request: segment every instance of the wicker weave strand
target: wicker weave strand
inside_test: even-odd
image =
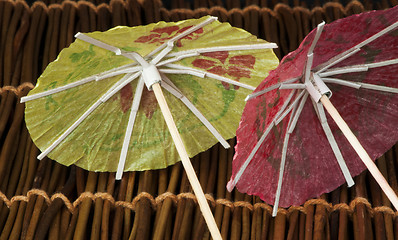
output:
[[[142,199],[150,200],[151,206],[154,210],[167,198],[171,198],[176,207],[178,201],[184,199],[189,199],[197,203],[195,195],[191,193],[181,193],[177,195],[169,192],[164,193],[155,198],[150,194],[146,192],[142,192],[135,197],[132,202],[122,201],[116,201],[110,193],[98,192],[94,194],[90,192],[84,192],[72,203],[63,193],[56,193],[49,197],[45,191],[38,189],[30,189],[26,195],[20,195],[14,196],[10,199],[2,192],[0,190],[0,200],[9,208],[16,202],[28,202],[31,196],[35,195],[43,197],[49,206],[55,199],[60,198],[64,203],[66,207],[72,214],[84,199],[88,198],[94,201],[100,199],[109,201],[113,206],[125,208],[135,211],[135,207],[137,202]],[[329,214],[330,213],[344,209],[351,215],[352,215],[357,205],[361,204],[365,205],[369,213],[373,215],[378,212],[390,215],[396,217],[398,216],[398,212],[394,212],[392,208],[385,206],[372,207],[367,198],[357,197],[348,204],[342,203],[334,205],[323,199],[311,199],[305,202],[304,207],[300,206],[292,206],[287,209],[281,208],[277,210],[279,214],[289,215],[294,211],[299,211],[306,214],[306,209],[311,205],[320,206],[324,206]],[[252,212],[254,210],[260,208],[271,214],[272,210],[271,206],[265,203],[259,203],[253,204],[243,201],[232,202],[232,201],[225,199],[219,199],[215,200],[210,194],[205,194],[206,198],[210,203],[213,208],[217,205],[223,205],[231,209],[232,212],[237,207],[245,208]]]

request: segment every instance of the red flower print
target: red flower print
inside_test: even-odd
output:
[[[160,34],[165,33],[169,35],[170,35],[174,32],[178,30],[180,28],[177,26],[170,26],[168,27],[160,28],[152,30],[151,32],[155,32]]]
[[[157,107],[157,101],[155,96],[153,92],[146,89],[145,87],[143,93],[141,100],[140,108],[144,111],[145,116],[150,120]],[[131,108],[133,100],[133,90],[131,84],[128,84],[120,90],[120,103],[121,109],[124,113],[128,112]]]
[[[207,70],[208,72],[216,74],[221,76],[228,75],[234,79],[234,80],[239,81],[241,77],[250,78],[251,71],[249,70],[254,68],[255,61],[255,57],[251,55],[240,55],[229,58],[229,52],[225,51],[220,51],[218,52],[205,53],[201,55],[204,58],[197,58],[192,62],[193,66]],[[230,85],[228,83],[222,82],[223,86],[228,90],[230,89]],[[239,88],[238,86],[234,86],[235,90]]]
[[[203,29],[201,28],[199,28],[199,29],[178,40],[176,44],[178,48],[179,47],[182,47],[182,45],[181,41],[185,39],[189,40],[193,40],[198,38],[200,36],[197,36],[203,33]],[[186,30],[192,27],[193,26],[187,26],[189,27],[185,27],[179,30],[178,33],[184,32]]]
[[[183,32],[192,27],[193,26],[189,26],[181,28],[177,26],[170,26],[166,27],[153,29],[149,35],[139,37],[139,38],[135,40],[135,42],[152,44],[153,43],[161,43],[161,44],[172,38],[176,35]],[[177,47],[181,47],[182,45],[182,40],[193,40],[197,38],[199,34],[203,34],[203,29],[201,28],[180,39],[176,42]]]
[[[133,96],[131,84],[128,84],[120,90],[120,102],[121,108],[124,114],[125,113],[131,108],[131,107],[133,99]]]

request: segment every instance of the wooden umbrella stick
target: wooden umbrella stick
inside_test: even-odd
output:
[[[327,96],[323,95],[320,100],[331,116],[345,136],[359,156],[367,168],[381,188],[387,196],[396,209],[398,210],[398,198],[394,191],[388,183],[368,154],[356,137],[352,132],[337,110],[330,101]]]
[[[170,111],[168,107],[159,83],[154,83],[152,87],[161,110],[174,142],[182,162],[184,168],[187,174],[188,179],[196,196],[201,210],[213,239],[222,239],[220,233],[218,229],[215,221],[200,184],[185,148],[182,141],[181,137],[175,124]]]

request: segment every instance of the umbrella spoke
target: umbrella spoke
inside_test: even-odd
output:
[[[374,68],[387,66],[395,64],[398,64],[398,59],[390,59],[392,60],[388,60],[379,62],[365,64],[355,65],[352,66],[339,68],[331,69],[329,71],[323,72],[318,74],[319,76],[324,77],[338,74],[355,72],[366,71],[370,68]]]
[[[276,117],[272,120],[275,121],[279,118],[279,116],[283,113],[290,102],[292,98],[296,92],[296,89],[292,89],[294,90],[290,93],[288,97],[284,102],[281,108],[275,116]]]
[[[21,98],[21,103],[37,99],[43,97],[51,95],[65,90],[79,86],[95,80],[97,76],[93,75],[71,83],[55,88],[42,92],[34,94],[27,96]]]
[[[130,51],[128,52],[124,51],[119,48],[103,42],[79,32],[74,36],[79,39],[87,42],[96,46],[113,52],[117,55],[121,55],[132,60],[133,60],[137,61],[140,65],[145,66],[149,64],[138,54],[138,53]]]
[[[115,53],[116,55],[120,55],[122,54],[122,50],[119,48],[105,43],[94,38],[88,36],[80,32],[79,31],[76,35],[75,33],[75,37],[79,39],[94,45],[101,48],[108,50]]]
[[[313,55],[312,53],[307,55],[307,59],[304,75],[304,83],[307,84],[310,80],[311,73],[311,69],[313,62]]]
[[[46,156],[64,140],[73,130],[77,128],[80,124],[84,120],[99,106],[106,101],[117,92],[116,89],[120,89],[119,90],[136,78],[140,74],[128,74],[125,76],[120,80],[116,83],[92,105],[91,105],[89,109],[80,116],[79,119],[74,122],[60,137],[56,140],[44,151],[37,157],[40,161],[41,160]]]
[[[305,84],[300,83],[294,84],[286,84],[282,83],[279,88],[280,89],[304,89],[306,88]]]
[[[299,94],[290,105],[281,115],[282,116],[278,117],[275,121],[276,126],[277,125],[287,116],[290,111],[292,111],[293,108],[297,106],[297,104],[301,98],[302,98],[306,91],[301,91]]]
[[[396,64],[398,64],[398,57],[397,59],[394,59],[378,62],[366,64],[363,64],[369,68],[372,68],[386,66]]]
[[[327,83],[333,83],[349,87],[352,87],[357,89],[362,88],[380,91],[394,93],[398,93],[398,88],[389,87],[385,86],[375,85],[377,84],[371,84],[359,82],[353,82],[339,79],[335,78],[321,78]]]
[[[219,81],[225,82],[230,84],[248,89],[253,91],[255,88],[255,87],[242,83],[232,79],[228,78],[215,74],[188,67],[175,64],[167,64],[166,66],[171,68],[187,70],[193,71],[204,74],[207,77],[212,78]]]
[[[232,191],[232,190],[240,179],[249,164],[260,147],[266,138],[273,127],[276,126],[275,122],[279,115],[283,112],[293,96],[295,92],[295,90],[293,90],[288,97],[279,111],[275,116],[272,121],[268,126],[254,147],[251,151],[249,155],[243,163],[237,172],[235,176],[236,177],[232,179],[228,182],[227,187],[228,191]]]
[[[315,70],[317,75],[318,74],[326,70],[340,62],[355,54],[362,49],[358,48],[354,48],[349,51],[343,53],[336,56],[324,63],[320,65],[313,69],[314,72]],[[320,67],[320,71],[315,69],[319,69]]]
[[[280,88],[282,84],[286,84],[291,83],[298,81],[299,81],[299,78],[292,78],[287,80],[282,83],[277,83],[267,88],[257,92],[251,94],[246,97],[245,101],[247,101],[259,96],[273,90]]]
[[[150,63],[155,65],[167,55],[174,47],[174,42],[169,41],[166,46],[156,57],[152,59]]]
[[[195,25],[179,34],[175,36],[167,42],[164,43],[147,55],[146,57],[150,57],[152,56],[161,50],[169,44],[172,43],[174,46],[174,42],[182,38],[199,29],[207,25],[216,20],[217,20],[217,17],[209,17],[209,18],[205,20],[197,25]]]
[[[156,66],[158,67],[171,63],[181,60],[181,59],[191,57],[201,55],[197,52],[191,52],[193,53],[189,53],[181,55],[171,58],[168,59],[157,63]]]
[[[184,96],[180,90],[179,91],[175,85],[164,75],[162,77],[162,85],[160,85],[170,93],[182,101],[188,108],[202,123],[213,135],[223,146],[225,149],[230,148],[230,146],[228,143],[216,129],[205,117],[189,100],[188,98]]]
[[[236,173],[235,178],[231,179],[227,184],[227,190],[231,192],[245,171],[247,167],[262,144],[274,126],[275,126],[274,121],[272,121],[271,124],[269,124],[267,128],[258,141],[255,146],[252,150],[247,158]]]
[[[277,48],[277,45],[274,43],[263,43],[261,44],[241,45],[221,46],[204,48],[200,48],[194,49],[178,52],[168,54],[167,57],[177,57],[184,56],[189,54],[198,53],[198,54],[214,52],[225,51],[232,51],[249,50],[268,49],[273,48]]]
[[[388,33],[398,27],[398,21],[380,31],[367,39],[347,50],[328,61],[324,64],[320,65],[321,69],[316,73],[324,72],[323,71],[343,60],[356,53],[360,50],[360,48],[368,44],[378,38]]]
[[[321,77],[324,77],[341,74],[349,73],[360,72],[367,71],[368,69],[368,67],[364,66],[358,66],[354,67],[347,67],[343,68],[335,69],[328,71],[319,73],[320,78]]]
[[[145,83],[141,76],[137,85],[135,93],[132,104],[131,110],[127,127],[123,143],[119,161],[117,170],[116,175],[116,180],[120,180],[122,177],[126,160],[128,150],[134,125],[136,117],[140,103]]]
[[[359,83],[355,82],[348,81],[340,79],[334,78],[330,78],[326,77],[321,79],[326,83],[332,83],[341,85],[353,88],[359,89],[362,86]]]
[[[291,125],[289,127],[288,132],[291,133],[293,132],[297,124],[298,118],[299,118],[309,94],[307,91],[303,91],[305,92],[303,97],[302,97],[299,105],[294,115]]]
[[[316,34],[308,51],[307,55],[312,55],[313,53],[313,51],[322,33],[323,29],[325,25],[325,22],[324,21],[318,24]]]
[[[398,21],[394,23],[380,31],[362,42],[355,46],[356,48],[360,48],[366,45],[380,37],[388,33],[398,27]]]
[[[110,98],[117,92],[119,91],[128,84],[142,74],[139,71],[138,73],[132,74],[127,75],[120,80],[109,89],[101,98],[103,102],[107,101]]]
[[[112,77],[123,74],[131,73],[135,73],[142,70],[142,67],[140,66],[136,66],[128,68],[124,69],[118,69],[120,70],[115,69],[114,68],[112,72],[108,71],[106,71],[110,73],[103,74],[99,74],[96,78],[95,80],[98,81]]]
[[[180,69],[159,69],[159,72],[173,74],[187,74],[195,76],[202,78],[206,77],[205,76],[205,74],[200,72],[194,71],[196,70]]]
[[[322,103],[318,102],[319,103],[315,103],[317,108],[317,111],[321,125],[324,131],[329,143],[336,158],[340,168],[347,183],[348,187],[350,187],[354,185],[354,181],[351,175],[344,159],[335,139],[327,121],[327,120]]]
[[[272,215],[274,218],[277,214],[277,211],[278,209],[281,192],[282,185],[284,172],[286,160],[287,153],[287,149],[290,135],[289,131],[287,130],[286,129],[282,150],[281,160],[279,172],[277,189],[276,191],[275,198]],[[288,125],[288,130],[290,126],[292,122],[293,116],[291,113]]]
[[[92,81],[96,80],[96,81],[111,77],[122,74],[131,73],[133,73],[139,71],[138,67],[133,66],[136,64],[128,64],[120,67],[97,74],[87,77],[71,83],[55,88],[42,92],[23,97],[21,99],[21,103],[33,100],[50,95],[66,90],[72,88],[85,84]]]

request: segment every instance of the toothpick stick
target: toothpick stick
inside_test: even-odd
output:
[[[213,216],[202,189],[193,167],[191,163],[180,135],[171,114],[163,94],[159,83],[154,83],[152,87],[161,110],[174,142],[182,162],[184,168],[187,174],[189,181],[196,196],[201,210],[208,227],[213,239],[222,239]]]
[[[398,210],[398,198],[394,191],[388,183],[368,154],[356,137],[350,129],[337,110],[330,101],[327,96],[323,95],[320,100],[331,116],[345,136],[359,156],[367,168],[386,195],[397,210]]]

